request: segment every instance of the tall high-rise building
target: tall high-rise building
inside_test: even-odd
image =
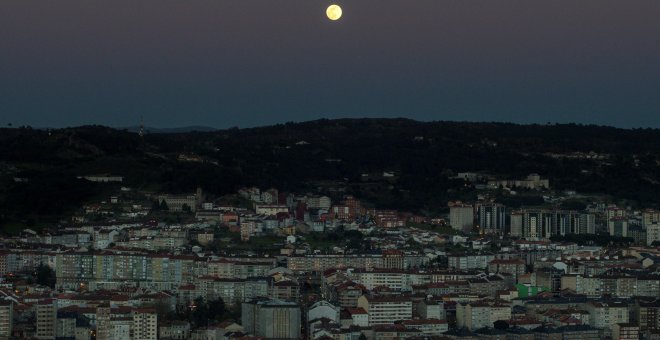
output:
[[[449,218],[450,224],[453,229],[457,230],[466,231],[470,231],[474,225],[474,209],[472,205],[464,204],[460,202],[449,202],[450,213]]]
[[[36,309],[36,338],[41,339],[55,339],[56,335],[56,330],[57,310],[56,301],[53,299],[38,301]]]
[[[608,220],[608,231],[611,236],[624,237],[628,237],[628,220],[624,217],[615,217]]]
[[[510,221],[510,235],[513,236],[518,237],[522,237],[523,235],[523,218],[524,214],[521,212],[515,212],[511,214]]]
[[[646,231],[646,238],[647,236],[646,243],[647,245],[651,245],[656,241],[660,241],[660,223],[653,223],[645,225]]]
[[[157,340],[157,314],[155,309],[147,308],[138,308],[133,311],[133,322],[131,328],[132,335],[132,339],[137,340]]]
[[[595,233],[595,214],[573,211],[556,210],[529,209],[511,213],[511,236],[524,237],[534,239],[546,239],[552,236],[558,235],[577,234],[591,234]]]
[[[259,299],[248,302],[242,304],[242,323],[245,331],[254,335],[268,338],[287,339],[296,339],[300,338],[301,332],[301,313],[300,308],[296,303],[277,300],[263,299]]]
[[[0,300],[0,339],[4,339],[8,338],[12,335],[13,317],[13,302],[5,300]]]
[[[57,311],[56,330],[56,338],[76,338],[76,328],[78,317],[77,312],[69,311]]]
[[[96,311],[96,340],[110,340],[110,330],[111,326],[110,322],[111,316],[110,317],[111,309],[109,305],[99,306]]]
[[[552,213],[544,210],[530,210],[524,212],[523,219],[523,236],[534,239],[538,239],[549,238],[552,234]]]
[[[608,207],[606,210],[606,214],[607,220],[609,220],[613,218],[627,217],[627,212],[625,209],[619,208],[615,206],[611,206],[613,207]]]
[[[595,215],[586,213],[582,213],[575,211],[566,211],[560,210],[554,212],[553,221],[552,235],[581,234],[595,234]]]
[[[579,219],[579,234],[595,234],[596,232],[596,218],[594,214],[588,213],[581,213]]]
[[[660,224],[660,210],[652,210],[651,209],[644,211],[642,214],[642,227],[648,229],[648,226],[651,225],[656,224]]]
[[[502,234],[505,232],[506,210],[504,205],[496,203],[481,203],[476,206],[478,225],[483,232],[487,234]]]
[[[342,202],[342,204],[349,208],[349,215],[351,219],[355,219],[354,218],[362,215],[363,213],[362,204],[361,206],[361,201],[352,196],[346,196]]]
[[[655,300],[649,301],[638,300],[636,304],[632,306],[631,311],[631,318],[639,325],[640,331],[645,332],[649,331],[654,333],[660,330],[660,301]]]

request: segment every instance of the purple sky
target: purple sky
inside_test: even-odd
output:
[[[660,127],[660,0],[338,0],[345,13],[339,22],[330,22],[323,14],[331,1],[307,0],[123,0],[101,1],[79,0],[3,0],[0,4],[0,125],[62,126],[88,124],[119,126],[137,125],[142,115],[147,125],[158,127],[205,125],[217,127],[252,126],[325,117],[407,117],[422,120],[444,120],[593,123],[626,127]]]

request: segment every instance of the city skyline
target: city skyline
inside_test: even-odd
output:
[[[0,339],[153,340],[259,340],[516,339],[660,340],[660,22],[659,0],[414,0],[292,0],[281,2],[257,0],[57,0],[5,0],[0,7]]]

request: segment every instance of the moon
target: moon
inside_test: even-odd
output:
[[[326,10],[326,14],[329,19],[333,21],[339,20],[340,19],[342,15],[342,11],[341,7],[335,4],[331,4]]]

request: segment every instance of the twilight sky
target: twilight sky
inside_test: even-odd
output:
[[[142,115],[147,126],[164,127],[203,125],[218,127],[245,127],[321,118],[354,117],[407,117],[420,120],[510,121],[523,123],[568,122],[592,123],[625,127],[660,127],[660,0],[337,0],[345,12],[340,22],[329,22],[323,13],[332,0],[91,0],[4,0],[0,2],[0,125],[66,126],[88,124],[119,126],[137,125]]]

